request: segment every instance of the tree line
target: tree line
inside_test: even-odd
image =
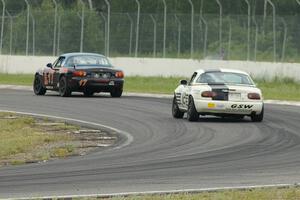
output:
[[[220,45],[224,48],[220,52],[219,29],[219,8],[216,0],[192,0],[195,13],[194,36],[194,54],[190,56],[191,44],[191,6],[188,0],[165,0],[167,5],[167,26],[166,45],[167,57],[192,57],[196,58],[219,57],[226,59],[237,59],[242,60],[247,59],[247,53],[248,45],[247,41],[248,33],[247,14],[248,8],[245,0],[220,0],[223,8],[222,40]],[[29,53],[37,55],[52,55],[54,46],[56,54],[80,50],[81,34],[81,27],[83,27],[83,51],[97,52],[105,54],[107,35],[107,5],[105,0],[82,0],[84,4],[84,18],[82,18],[82,5],[79,0],[55,0],[58,4],[58,17],[55,24],[54,7],[52,0],[28,0],[30,4]],[[136,41],[137,4],[135,0],[109,0],[111,7],[110,43],[110,56],[134,56]],[[276,60],[297,61],[300,50],[300,33],[299,16],[300,6],[296,0],[272,0],[276,8]],[[138,56],[159,57],[163,56],[163,43],[164,25],[163,15],[164,7],[163,0],[139,0],[141,7],[141,12],[138,43]],[[249,0],[251,6],[250,55],[250,60],[273,60],[274,37],[272,13],[272,6],[267,5],[267,16],[264,20],[264,0]],[[3,53],[24,54],[26,41],[27,19],[27,6],[24,0],[6,0],[6,10],[14,16],[11,22],[7,16],[5,19]],[[202,9],[203,21],[199,16]],[[156,28],[152,20],[156,20]]]
[[[248,8],[245,0],[220,0],[223,7],[223,13],[226,15],[231,14],[235,15],[246,14]],[[271,0],[275,5],[278,15],[292,15],[299,14],[300,10],[300,6],[296,0]],[[136,12],[136,5],[135,0],[108,0],[111,5],[112,12]],[[141,4],[141,13],[161,13],[163,10],[163,4],[162,0],[139,0]],[[168,7],[168,12],[173,13],[190,13],[190,6],[187,0],[165,0]],[[202,5],[205,13],[212,14],[216,14],[219,12],[219,8],[215,0],[192,0],[196,11],[199,11]],[[26,9],[26,5],[25,1],[21,0],[6,0],[6,6],[8,10],[17,13],[22,11]],[[92,6],[92,8],[100,12],[106,12],[106,5],[105,0],[82,0],[88,7]],[[252,12],[258,15],[262,15],[264,11],[264,4],[265,0],[249,0],[252,8]],[[55,0],[65,9],[71,9],[78,4],[78,0]],[[48,2],[53,2],[50,0],[28,0],[30,4],[33,8],[41,7],[43,3]]]

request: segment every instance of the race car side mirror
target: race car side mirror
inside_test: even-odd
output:
[[[52,64],[50,63],[49,62],[46,66],[49,68],[52,68]]]
[[[180,80],[180,85],[187,85],[187,80]]]

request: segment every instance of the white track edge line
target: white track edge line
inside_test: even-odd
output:
[[[243,186],[221,187],[204,188],[196,189],[168,190],[156,191],[134,192],[130,192],[99,194],[72,195],[50,196],[31,197],[13,198],[8,198],[11,200],[39,199],[63,199],[82,198],[89,198],[93,197],[98,198],[109,198],[121,196],[132,196],[153,195],[160,195],[169,194],[188,193],[192,193],[213,192],[217,192],[227,190],[246,190],[250,189],[269,188],[285,188],[289,187],[298,186],[299,182],[294,184],[279,184],[259,185]]]
[[[115,149],[120,149],[125,147],[131,144],[134,140],[133,136],[129,133],[112,127],[105,125],[97,123],[81,120],[70,118],[55,116],[51,115],[41,114],[26,112],[22,112],[10,110],[4,110],[0,109],[0,112],[9,112],[18,114],[34,116],[39,117],[43,117],[55,119],[63,120],[80,123],[90,125],[101,127],[108,129],[121,134],[122,135],[126,137],[126,141],[122,144],[119,146],[112,148]]]

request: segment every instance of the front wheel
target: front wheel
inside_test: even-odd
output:
[[[112,89],[111,93],[110,91],[111,97],[117,98],[115,97],[121,97],[122,95],[123,90],[120,88],[116,88]]]
[[[183,118],[184,114],[184,112],[181,112],[178,106],[177,101],[175,96],[174,95],[172,106],[172,116],[175,118]]]
[[[46,89],[43,85],[42,79],[40,75],[35,75],[33,86],[34,92],[37,95],[45,95],[46,91]]]
[[[67,80],[68,79],[64,76],[60,78],[59,83],[59,92],[60,96],[65,97],[67,97],[71,96],[71,90],[68,85]]]
[[[189,100],[188,108],[187,113],[187,117],[188,121],[198,121],[199,119],[199,114],[196,109],[195,106],[194,102],[193,97],[190,97]]]
[[[252,122],[262,122],[263,121],[264,113],[264,108],[263,106],[261,113],[258,115],[255,114],[251,115],[251,118]]]

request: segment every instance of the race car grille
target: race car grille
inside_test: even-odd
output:
[[[91,72],[91,77],[94,78],[102,78],[106,79],[111,77],[111,73],[99,72],[93,72],[92,74]]]

